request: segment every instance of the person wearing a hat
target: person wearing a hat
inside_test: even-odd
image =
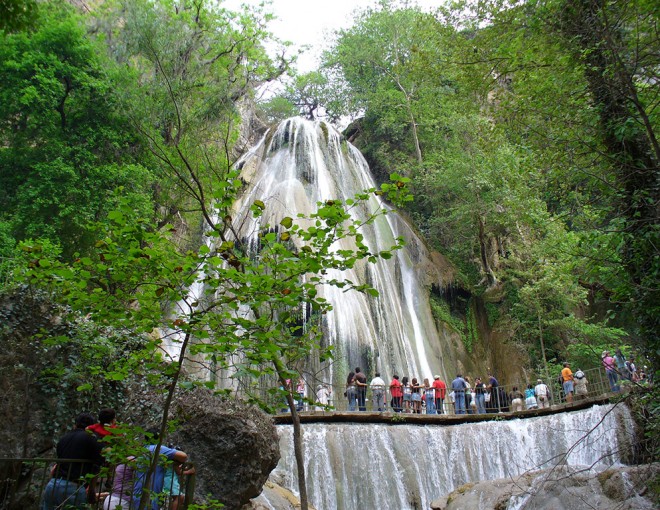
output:
[[[437,414],[443,414],[444,410],[443,405],[446,393],[446,384],[441,380],[439,375],[434,375],[434,381],[432,385],[435,390],[435,406]]]
[[[563,390],[566,397],[566,403],[572,403],[573,399],[574,382],[573,375],[568,362],[564,362],[564,367],[561,372],[561,376],[563,381]]]
[[[550,395],[548,387],[543,381],[543,380],[539,378],[536,385],[534,389],[536,396],[538,404],[539,409],[548,408],[550,407]]]

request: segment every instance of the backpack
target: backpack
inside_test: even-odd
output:
[[[560,386],[563,386],[564,381],[563,376],[561,373],[558,376],[557,381]]]

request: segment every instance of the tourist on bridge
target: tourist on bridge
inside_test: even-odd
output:
[[[304,411],[304,400],[306,393],[306,388],[305,381],[302,376],[300,376],[296,388],[297,397],[296,406],[296,411]]]
[[[537,379],[537,384],[534,389],[537,399],[539,409],[549,408],[550,404],[550,394],[548,386],[541,379]]]
[[[452,382],[451,387],[453,391],[454,395],[455,405],[455,414],[466,414],[465,402],[465,392],[468,386],[465,380],[461,374],[457,374],[456,378]]]
[[[587,387],[588,381],[586,376],[582,370],[578,369],[574,375],[574,389],[576,401],[577,400],[587,399],[588,391]]]
[[[425,378],[423,383],[424,393],[424,398],[426,405],[426,414],[436,414],[435,399],[435,391],[431,385],[428,378]]]
[[[409,379],[407,376],[403,376],[401,383],[402,383],[403,397],[404,413],[411,413],[412,389],[409,383]]]
[[[602,364],[605,369],[611,392],[617,392],[621,390],[618,384],[617,370],[616,365],[616,360],[610,355],[609,351],[604,351],[602,357]]]
[[[417,378],[413,378],[411,382],[411,394],[412,408],[412,412],[416,414],[421,414],[421,399],[422,401],[421,387],[418,382]]]
[[[527,410],[534,409],[538,409],[538,403],[535,392],[534,387],[529,383],[525,392],[525,404]]]
[[[360,367],[355,367],[355,382],[357,390],[357,400],[359,411],[366,411],[366,394],[368,385],[366,375],[362,373]]]
[[[399,376],[395,374],[392,379],[390,384],[391,406],[394,412],[400,413],[402,410],[402,400],[403,396],[402,385],[399,380]]]
[[[326,409],[329,404],[330,399],[331,395],[331,390],[326,384],[322,384],[317,387],[317,404],[314,409],[317,411],[322,411]]]
[[[626,365],[626,359],[619,347],[615,352],[615,356],[614,356],[617,368],[619,378],[623,380],[629,378],[629,376]]]
[[[480,377],[475,378],[475,398],[477,410],[477,414],[486,414],[485,401],[485,397],[486,389],[485,385]]]
[[[487,413],[496,413],[500,411],[501,405],[501,401],[499,387],[499,383],[495,376],[491,373],[489,376],[489,381],[487,386],[490,396],[487,407]]]
[[[511,402],[512,412],[519,412],[523,410],[523,406],[524,396],[519,390],[517,386],[514,386],[509,394],[509,399]]]
[[[439,375],[434,375],[434,381],[432,385],[435,391],[435,407],[437,414],[444,414],[444,401],[446,394],[446,390],[447,388],[445,382],[441,380]]]
[[[376,372],[375,376],[370,383],[371,391],[372,389],[373,411],[377,410],[379,412],[385,411],[386,406],[385,401],[385,384],[384,380],[380,377],[380,373]]]
[[[573,400],[574,383],[574,379],[573,374],[570,368],[570,363],[566,362],[561,372],[561,377],[563,381],[562,387],[565,395],[566,402],[571,403]]]
[[[350,411],[356,411],[357,389],[355,381],[355,372],[351,371],[347,376],[346,385],[346,390],[345,395],[348,399],[349,408],[347,409]]]
[[[637,382],[639,379],[639,375],[637,372],[636,366],[634,362],[634,357],[630,354],[628,361],[627,360],[625,364],[628,374],[628,379],[633,382]]]
[[[464,379],[466,382],[466,389],[464,394],[465,402],[465,409],[468,414],[474,414],[476,407],[474,404],[472,397],[472,391],[470,378],[467,376],[465,376]]]

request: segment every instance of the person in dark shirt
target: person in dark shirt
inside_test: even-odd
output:
[[[54,510],[60,508],[85,509],[88,501],[88,491],[89,493],[89,502],[93,503],[96,497],[93,481],[89,480],[88,475],[96,475],[104,461],[102,454],[102,446],[94,435],[84,429],[97,422],[91,414],[83,413],[76,418],[75,429],[64,435],[59,441],[56,448],[58,462],[53,472],[53,476],[49,481],[44,491],[41,503],[40,510]],[[66,462],[74,459],[81,462]],[[89,485],[91,490],[86,491]]]
[[[366,411],[366,402],[367,380],[366,375],[362,373],[360,368],[358,366],[355,370],[355,382],[357,389],[357,398],[359,411]]]

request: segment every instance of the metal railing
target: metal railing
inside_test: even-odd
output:
[[[355,411],[412,413],[416,407],[413,401],[402,398],[398,401],[393,398],[388,384],[382,390],[383,398],[381,407],[373,388],[367,387],[362,397],[361,390],[349,390],[344,386],[334,386],[323,384],[329,391],[329,397],[326,404],[324,399],[319,400],[317,390],[303,396],[293,392],[294,399],[298,404],[297,409],[302,412],[348,412]],[[486,413],[512,412],[511,397],[514,387],[524,396],[529,383],[534,388],[539,383],[536,379],[527,383],[499,385],[496,391],[488,389],[489,401],[483,403]],[[602,367],[583,371],[587,381],[585,394],[578,394],[574,391],[572,397],[573,402],[613,393],[605,371]],[[421,401],[417,406],[420,414],[456,414],[455,399],[452,399],[451,381],[446,381],[447,387],[444,398],[437,402],[442,405],[441,413],[434,405],[427,405],[425,390],[422,386],[420,390]],[[557,377],[548,379],[540,378],[549,390],[548,406],[568,403]],[[477,414],[476,399],[474,393],[474,382],[471,383],[471,392],[467,393],[466,414]],[[280,409],[281,413],[289,412],[284,402]],[[523,397],[522,411],[529,409]],[[540,407],[540,400],[536,397],[536,406]]]
[[[79,508],[87,502],[85,508],[96,510],[103,508],[105,503],[111,498],[122,505],[123,510],[134,510],[139,507],[132,496],[132,479],[118,489],[115,483],[115,468],[105,466],[94,479],[81,479],[76,476],[90,462],[76,459],[26,458],[0,459],[0,510],[15,510],[38,509],[44,502],[47,508],[58,509]],[[166,481],[161,492],[152,497],[159,500],[159,510],[186,510],[193,502],[195,479],[194,470],[190,464],[186,464],[181,470],[171,466],[166,467]],[[68,466],[66,476],[56,472],[55,467],[57,463]]]

